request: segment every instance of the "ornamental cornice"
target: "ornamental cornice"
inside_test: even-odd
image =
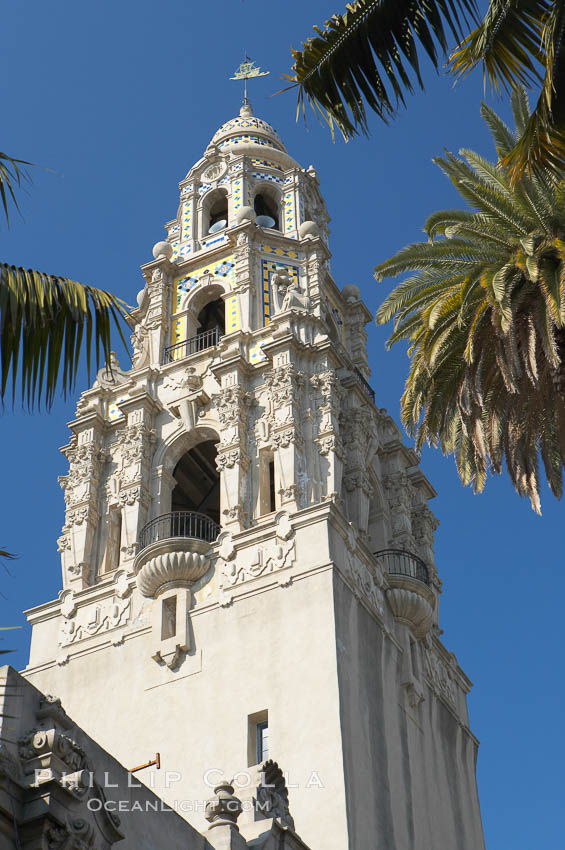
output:
[[[457,681],[453,671],[449,665],[444,664],[433,650],[429,649],[425,649],[424,654],[424,674],[432,690],[442,699],[447,701],[454,710],[458,711]]]
[[[325,456],[334,451],[337,456],[340,460],[344,460],[346,454],[343,442],[338,434],[328,434],[319,436],[316,441],[320,455]]]
[[[243,548],[237,547],[237,553],[232,535],[228,532],[223,532],[218,539],[218,558],[216,562],[216,569],[221,577],[222,587],[229,588],[271,573],[276,573],[293,565],[296,557],[296,546],[295,531],[288,512],[283,510],[277,513],[274,522],[275,537],[262,544]],[[283,586],[290,581],[279,581]]]
[[[247,470],[250,463],[250,459],[246,452],[241,447],[237,447],[217,452],[216,465],[219,472],[224,471],[226,469],[231,469],[237,466],[243,471]]]
[[[357,489],[361,488],[366,495],[370,498],[374,494],[374,489],[369,474],[363,469],[357,469],[348,472],[344,475],[343,482],[346,489],[351,492]]]
[[[298,448],[302,447],[304,441],[301,433],[299,429],[296,425],[289,427],[283,427],[282,430],[276,430],[272,432],[271,441],[274,448],[288,448],[292,443]]]
[[[252,394],[247,392],[239,383],[231,386],[223,388],[220,392],[213,395],[212,400],[221,425],[225,427],[245,420],[247,415],[246,410],[251,404],[253,399]]]

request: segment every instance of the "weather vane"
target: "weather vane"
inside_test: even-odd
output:
[[[247,83],[248,79],[267,75],[271,72],[265,71],[261,71],[260,67],[256,66],[254,62],[245,53],[245,60],[236,71],[234,76],[229,79],[234,80],[244,80],[244,98],[243,102],[244,106],[248,105],[247,88]]]

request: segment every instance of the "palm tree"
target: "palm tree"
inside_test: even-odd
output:
[[[430,241],[409,245],[374,269],[377,280],[410,271],[414,273],[391,292],[377,312],[377,322],[383,324],[394,318],[394,330],[387,344],[408,340],[411,365],[401,404],[403,422],[420,448],[425,442],[454,455],[461,480],[481,492],[489,471],[501,474],[504,460],[517,493],[530,498],[533,508],[540,513],[540,455],[551,491],[560,499],[562,491],[562,474],[565,456],[565,179],[524,177],[513,185],[508,170],[470,150],[461,150],[459,158],[449,153],[435,160],[470,206],[471,210],[448,210],[432,214],[424,227]],[[516,129],[514,134],[492,110],[483,104],[480,111],[492,134],[499,160],[510,153],[532,119],[524,88],[513,91],[512,104]]]
[[[119,319],[128,315],[123,301],[110,293],[66,278],[2,263],[0,267],[0,400],[4,400],[9,390],[10,376],[14,401],[20,365],[19,383],[23,403],[30,407],[43,398],[47,408],[52,405],[58,385],[65,393],[74,387],[81,353],[85,349],[89,368],[94,340],[97,366],[101,351],[106,361],[110,360],[110,331],[113,320],[125,344]],[[0,152],[0,202],[9,225],[9,200],[18,208],[15,191],[27,174],[21,167],[29,164]]]
[[[478,23],[476,0],[358,0],[347,5],[347,13],[332,16],[323,29],[315,27],[317,36],[306,41],[300,51],[293,51],[293,73],[284,77],[299,88],[299,109],[307,99],[332,127],[337,126],[347,140],[359,131],[367,133],[366,104],[386,122],[404,101],[404,92],[414,90],[406,68],[412,69],[421,88],[417,44],[438,68],[437,44],[446,52],[446,31],[459,41],[462,35],[462,26],[470,19]],[[480,63],[493,89],[511,88],[519,84],[542,84],[538,102],[522,135],[508,152],[506,163],[513,182],[526,171],[548,169],[558,176],[565,168],[565,1],[561,0],[490,0],[484,19],[462,42],[451,56],[451,70],[458,76],[465,76]]]

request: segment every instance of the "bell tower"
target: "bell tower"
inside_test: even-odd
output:
[[[65,452],[70,470],[61,480],[66,510],[60,545],[63,588],[57,599],[27,612],[33,629],[30,663],[24,674],[39,688],[56,695],[82,727],[127,767],[158,750],[163,768],[151,774],[153,790],[199,829],[206,829],[204,802],[212,786],[232,782],[244,809],[237,823],[246,841],[256,839],[273,816],[315,849],[480,850],[484,847],[475,778],[477,742],[470,729],[465,698],[472,684],[440,640],[439,605],[441,582],[434,560],[433,539],[437,523],[427,503],[436,494],[389,414],[375,404],[366,349],[366,325],[372,318],[353,283],[339,288],[330,272],[329,219],[314,167],[304,168],[289,155],[275,130],[244,103],[239,115],[223,124],[180,184],[179,210],[142,270],[145,282],[132,315],[133,366],[122,370],[115,357],[81,396]],[[268,793],[257,777],[272,776]]]

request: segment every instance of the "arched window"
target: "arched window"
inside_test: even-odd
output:
[[[220,298],[208,302],[200,311],[197,316],[198,328],[197,335],[209,334],[218,328],[218,336],[223,336],[225,332],[225,302]]]
[[[278,198],[276,198],[265,188],[256,194],[254,200],[254,210],[257,216],[256,221],[259,226],[274,229],[279,229],[279,205]]]
[[[228,224],[228,201],[226,189],[216,189],[208,194],[204,201],[202,209],[202,234],[204,235],[216,233],[226,228]]]
[[[192,511],[206,515],[216,523],[220,522],[220,499],[219,476],[216,466],[217,440],[207,440],[198,444],[184,454],[178,462],[174,470],[173,475],[176,482],[171,497],[171,512],[183,512]]]

